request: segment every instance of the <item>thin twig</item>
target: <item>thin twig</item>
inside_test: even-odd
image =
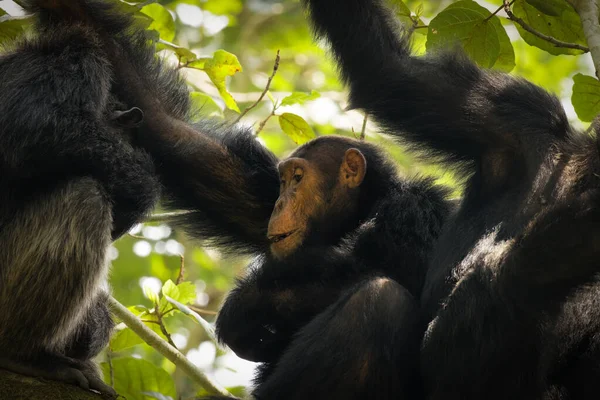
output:
[[[183,216],[192,213],[192,211],[175,211],[177,212],[172,212],[152,215],[145,220],[145,222],[167,222],[177,217]]]
[[[484,22],[486,22],[492,18],[492,17],[496,15],[505,7],[504,4],[502,4],[489,16],[484,19]],[[514,4],[514,0],[511,2],[511,6],[513,2]]]
[[[168,342],[173,348],[178,349],[176,345],[174,343],[170,334],[167,330],[165,325],[164,324],[162,318],[162,316],[159,316],[159,324],[161,331],[164,335],[166,338]]]
[[[163,320],[163,315],[160,311],[160,308],[158,303],[156,300],[154,309],[155,311],[154,315],[155,314],[157,318],[157,322],[161,330],[161,331],[166,338],[169,344],[176,349],[178,349],[177,347],[172,340],[170,333],[167,330]]]
[[[365,140],[366,128],[368,117],[368,113],[365,113],[362,126],[360,137],[360,140],[363,141]]]
[[[119,318],[134,332],[148,344],[179,368],[196,383],[203,387],[206,391],[212,394],[219,394],[223,396],[233,397],[229,392],[207,376],[196,366],[189,361],[183,354],[163,340],[160,336],[144,325],[144,323],[139,319],[124,306],[110,296],[109,304],[114,314]]]
[[[185,269],[184,256],[183,254],[180,254],[180,266],[179,273],[176,282],[177,286],[178,285],[183,282],[185,273]]]
[[[276,56],[274,64],[272,73],[268,79],[267,83],[264,89],[257,100],[251,105],[244,110],[234,122],[234,124],[239,122],[247,113],[258,105],[262,100],[266,94],[269,90],[272,81],[278,70],[280,61],[280,50],[277,50]]]
[[[270,118],[274,116],[277,109],[277,106],[274,106],[273,109],[269,115],[262,121],[260,123],[255,133],[255,136],[258,136],[259,134],[263,129],[266,124]]]
[[[512,3],[507,0],[504,0],[503,6],[508,17],[512,21],[520,25],[523,29],[532,34],[540,38],[553,44],[557,47],[564,48],[570,48],[580,50],[584,52],[588,52],[591,50],[587,47],[579,44],[561,41],[553,37],[549,36],[537,31],[526,23],[524,20],[514,15],[510,9]]]
[[[112,348],[109,346],[107,349],[106,354],[107,362],[109,369],[109,382],[110,386],[114,389],[114,369],[112,361]]]

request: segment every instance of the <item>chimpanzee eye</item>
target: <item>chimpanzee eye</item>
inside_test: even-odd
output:
[[[302,180],[303,176],[303,170],[299,168],[296,168],[294,172],[294,174],[293,179],[298,183]]]

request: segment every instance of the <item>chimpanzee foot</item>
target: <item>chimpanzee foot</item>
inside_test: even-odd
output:
[[[96,367],[91,360],[83,361],[69,359],[65,357],[53,356],[44,356],[44,358],[37,363],[30,361],[15,361],[11,359],[0,357],[0,369],[5,369],[23,375],[29,376],[62,382],[78,386],[84,389],[97,391],[103,394],[116,398],[117,394],[114,389],[103,382]]]

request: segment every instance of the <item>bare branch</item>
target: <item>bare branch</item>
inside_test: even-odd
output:
[[[368,113],[365,113],[362,126],[360,137],[360,140],[363,141],[365,140],[366,128],[368,117]]]
[[[185,269],[185,259],[183,254],[181,254],[180,257],[180,268],[179,272],[176,282],[177,286],[178,285],[184,281]]]
[[[240,121],[247,113],[258,105],[262,100],[268,91],[271,83],[278,70],[280,61],[280,52],[281,51],[277,50],[276,56],[271,76],[269,77],[266,85],[264,89],[257,100],[251,105],[244,110],[234,122],[234,124]]]
[[[273,109],[269,115],[262,121],[260,123],[255,133],[255,136],[258,136],[259,134],[263,129],[266,124],[270,118],[274,116],[276,111],[278,107],[276,104],[273,108]]]
[[[217,394],[234,398],[228,391],[213,381],[207,376],[197,367],[188,360],[183,354],[163,340],[160,336],[150,329],[139,319],[124,306],[110,296],[109,304],[114,314],[123,321],[126,325],[149,345],[178,367],[196,383],[200,385],[207,391],[212,394]]]

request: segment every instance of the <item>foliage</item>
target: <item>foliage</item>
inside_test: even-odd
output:
[[[344,111],[347,104],[333,64],[323,49],[313,42],[301,6],[297,0],[162,0],[155,2],[130,1],[121,5],[126,12],[135,12],[140,24],[152,31],[160,54],[179,66],[193,90],[192,100],[200,118],[236,119],[241,116],[241,123],[256,125],[258,140],[280,156],[284,156],[296,146],[319,135],[334,134],[358,137],[364,118],[358,111]],[[600,112],[600,84],[585,49],[586,41],[578,15],[566,0],[514,0],[508,14],[500,1],[387,0],[412,34],[416,51],[420,53],[445,50],[458,45],[482,67],[516,73],[556,93],[563,102],[573,123],[582,128]],[[200,315],[211,321],[234,277],[242,273],[246,259],[224,257],[215,249],[208,249],[190,241],[166,224],[146,223],[135,228],[130,235],[116,242],[111,250],[113,269],[111,282],[115,298],[125,304],[153,331],[177,347],[208,374],[237,394],[241,393],[239,386],[248,385],[251,366],[215,345],[210,326]],[[129,399],[190,398],[203,390],[146,344],[123,324],[119,324],[110,345],[101,358],[105,378]],[[441,184],[452,185],[460,195],[460,188],[452,176],[437,165],[422,165],[383,135],[369,122],[365,140],[385,144],[405,175],[419,173],[435,176]],[[12,0],[0,3],[0,45],[7,45],[32,25]],[[277,68],[274,75],[274,60],[278,49]],[[557,42],[579,46],[557,46]]]

